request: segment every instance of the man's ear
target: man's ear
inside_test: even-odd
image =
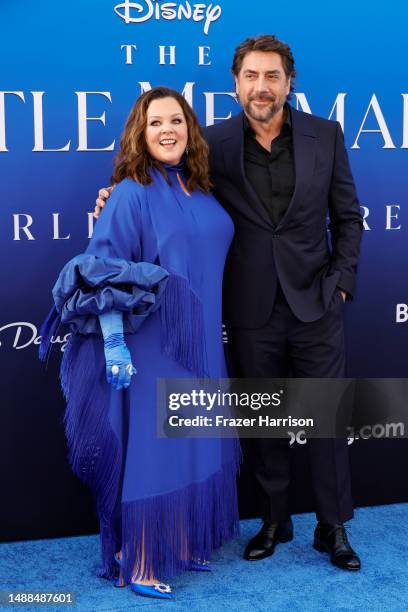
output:
[[[235,91],[235,92],[237,95],[238,98],[239,96],[239,91],[238,80],[236,76],[234,75]]]

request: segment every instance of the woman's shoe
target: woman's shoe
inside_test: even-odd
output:
[[[207,561],[201,561],[192,559],[190,563],[189,570],[190,571],[200,571],[211,572],[212,570]]]
[[[119,576],[118,578],[114,580],[114,587],[118,588],[122,588],[126,586],[125,584]]]
[[[169,585],[164,583],[156,583],[152,585],[145,585],[138,583],[131,582],[130,585],[132,591],[142,596],[157,598],[168,599],[172,599],[172,594],[171,589]],[[126,586],[122,582],[120,577],[114,581],[114,586],[119,588]],[[119,557],[117,552],[114,556],[115,562],[121,567],[122,565],[122,561]]]
[[[132,582],[131,581],[130,586],[131,590],[136,594],[147,597],[157,598],[164,599],[172,599],[172,593],[170,585],[162,583],[156,583],[152,585],[146,585],[138,583]]]

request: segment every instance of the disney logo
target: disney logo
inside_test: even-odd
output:
[[[192,3],[185,1],[178,4],[175,2],[160,2],[157,0],[144,0],[144,2],[131,2],[128,0],[115,6],[114,10],[117,15],[127,23],[139,23],[147,21],[152,18],[158,20],[162,19],[167,20],[192,20],[196,22],[204,21],[204,32],[207,36],[210,27],[212,23],[218,20],[222,12],[221,5],[217,5],[202,3]]]
[[[38,335],[38,331],[36,326],[29,322],[12,322],[0,327],[0,333],[8,329],[13,330],[14,335],[13,337],[12,348],[19,350],[24,349],[33,344],[38,346],[41,342],[41,336]],[[62,337],[58,336],[51,338],[51,344],[61,344],[61,351],[64,352],[71,333],[68,333]],[[0,340],[0,346],[2,346],[2,342]]]

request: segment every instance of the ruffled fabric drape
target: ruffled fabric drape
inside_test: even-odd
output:
[[[52,292],[55,305],[61,316],[61,322],[70,325],[73,332],[79,332],[83,334],[101,333],[98,315],[113,310],[118,310],[124,312],[124,332],[135,332],[149,314],[155,311],[159,306],[169,275],[162,267],[146,262],[133,262],[111,257],[100,257],[90,254],[80,254],[68,262],[62,270]]]

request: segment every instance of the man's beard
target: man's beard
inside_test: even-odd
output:
[[[254,120],[267,123],[283,108],[285,101],[284,99],[277,97],[272,98],[271,96],[260,96],[248,100],[247,104],[244,105],[244,109],[247,115]],[[270,100],[270,105],[266,106],[267,107],[261,109],[255,108],[252,102],[257,100]]]

